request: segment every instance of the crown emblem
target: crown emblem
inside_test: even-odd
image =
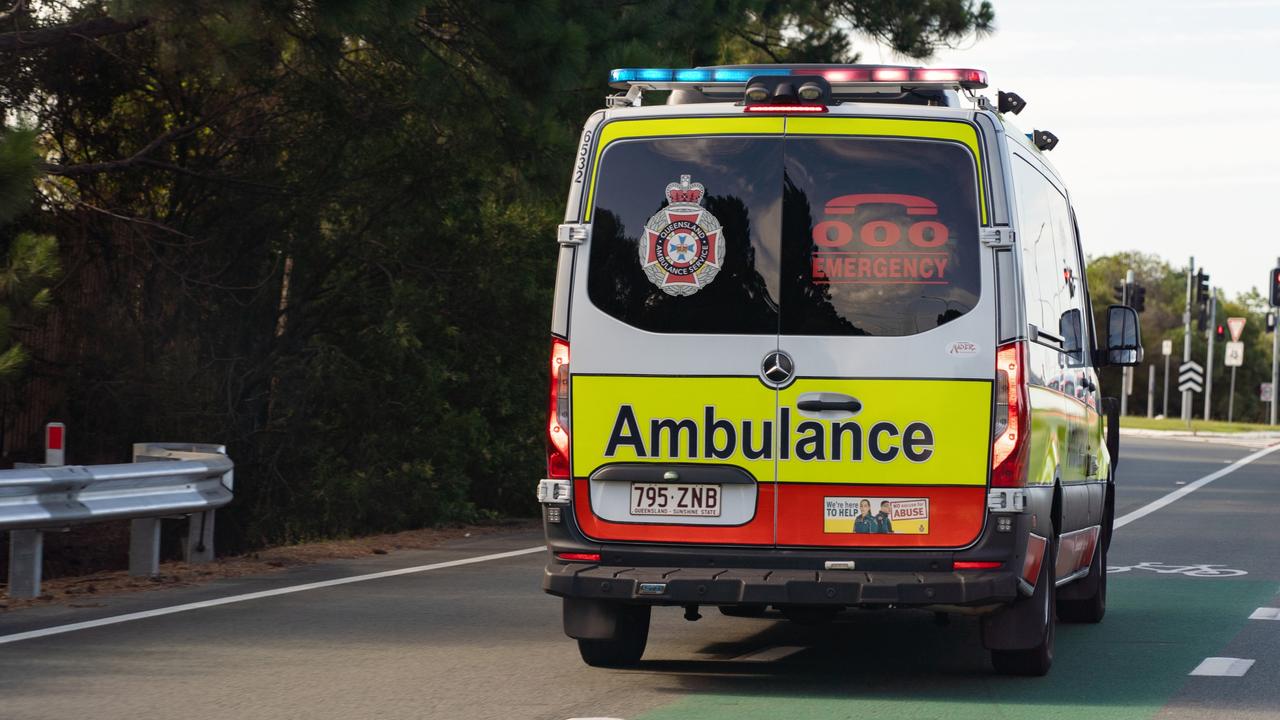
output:
[[[681,203],[700,204],[705,193],[704,184],[691,182],[691,175],[681,175],[679,183],[672,182],[666,186],[665,193],[669,202],[673,204]]]

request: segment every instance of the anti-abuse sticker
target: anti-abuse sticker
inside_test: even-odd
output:
[[[824,502],[824,533],[891,534],[927,534],[929,530],[929,500],[925,498],[839,497],[825,497]]]

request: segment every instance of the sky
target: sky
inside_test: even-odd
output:
[[[1191,256],[1231,298],[1256,286],[1261,291],[1280,254],[1280,0],[995,0],[996,33],[941,50],[925,64],[937,67],[975,67],[989,72],[991,98],[997,89],[1016,91],[1028,104],[1013,122],[1023,130],[1048,129],[1061,141],[1048,157],[1066,181],[1079,218],[1085,253],[1094,256],[1133,249],[1162,256],[1181,271]],[[907,62],[886,50],[874,47],[864,51],[862,62]]]

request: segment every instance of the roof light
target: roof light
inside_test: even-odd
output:
[[[802,113],[811,114],[828,112],[827,106],[821,105],[779,104],[757,104],[745,106],[743,111],[753,113]]]
[[[872,69],[870,79],[874,82],[904,82],[910,80],[910,69],[906,68],[876,68]]]
[[[866,69],[830,69],[819,72],[819,74],[830,83],[853,82],[865,82],[870,80],[870,71]]]
[[[713,77],[715,82],[745,82],[756,76],[788,76],[792,74],[792,69],[783,67],[775,68],[733,68],[715,69]]]
[[[679,69],[674,71],[674,77],[676,82],[709,82],[712,78],[712,71],[705,69]]]
[[[742,66],[711,68],[620,68],[610,71],[610,82],[615,84],[640,83],[716,83],[731,84],[748,82],[753,77],[774,76],[817,75],[834,84],[880,83],[906,85],[956,85],[968,89],[987,88],[987,74],[981,70],[966,68],[917,68],[890,66],[854,66]]]

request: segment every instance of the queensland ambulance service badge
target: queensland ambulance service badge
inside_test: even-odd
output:
[[[668,184],[664,192],[670,204],[650,218],[646,225],[645,240],[639,244],[639,256],[642,267],[650,281],[669,295],[686,296],[694,294],[714,280],[723,261],[725,243],[719,221],[701,206],[706,188],[700,183],[692,183],[690,175],[681,175],[680,182]]]

